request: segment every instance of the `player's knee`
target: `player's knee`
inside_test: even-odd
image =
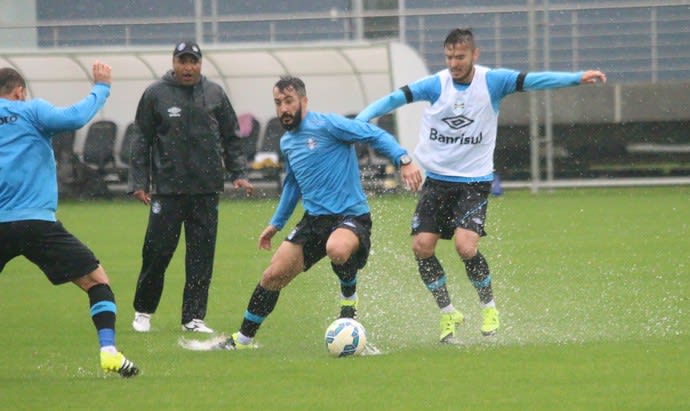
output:
[[[334,244],[328,243],[326,251],[327,255],[333,264],[338,265],[343,264],[348,261],[353,251],[347,246],[343,244]]]
[[[94,270],[88,275],[90,276],[97,281],[101,283],[108,283],[109,281],[107,274],[105,270],[102,265],[98,264],[95,270]]]
[[[468,244],[460,243],[455,246],[458,255],[464,260],[469,260],[473,258],[477,253],[477,246],[474,244]]]
[[[423,242],[414,240],[412,244],[412,250],[416,259],[425,259],[430,257],[434,255],[434,249],[433,245],[427,244]]]
[[[83,290],[87,292],[93,287],[103,284],[105,285],[109,285],[109,279],[105,271],[102,266],[98,265],[96,269],[89,273],[83,276],[72,280],[72,282]]]
[[[277,291],[285,287],[290,281],[292,277],[285,269],[280,269],[274,266],[275,265],[270,265],[263,273],[260,281],[260,285],[265,289],[273,291]]]
[[[286,284],[278,277],[272,276],[268,276],[264,274],[261,279],[260,282],[261,287],[271,291],[277,291],[283,288]]]

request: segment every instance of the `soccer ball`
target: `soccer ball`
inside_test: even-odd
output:
[[[330,324],[325,333],[325,341],[329,354],[335,357],[343,357],[361,354],[364,349],[367,342],[366,332],[362,324],[351,318],[339,318]]]

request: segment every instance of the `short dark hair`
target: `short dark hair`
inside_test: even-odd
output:
[[[21,87],[26,88],[26,83],[24,79],[19,72],[12,68],[7,67],[3,68],[0,68],[0,95],[7,95],[13,91],[17,86]]]
[[[275,83],[274,87],[282,92],[290,88],[294,89],[297,95],[301,97],[306,96],[306,87],[304,83],[300,78],[289,75],[280,76],[280,80]]]
[[[473,33],[471,28],[457,28],[450,31],[446,38],[444,42],[444,48],[458,44],[465,44],[469,46],[474,49],[475,45]]]

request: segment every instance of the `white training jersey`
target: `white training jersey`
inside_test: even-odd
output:
[[[419,141],[414,153],[416,158],[422,167],[429,172],[439,175],[457,177],[479,177],[489,175],[494,172],[493,155],[496,141],[498,114],[493,108],[486,80],[487,67],[476,65],[474,75],[468,88],[462,91],[455,90],[450,72],[446,69],[437,73],[441,83],[441,93],[437,101],[425,110],[420,130]]]

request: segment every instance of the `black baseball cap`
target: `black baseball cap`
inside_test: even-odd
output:
[[[187,40],[188,41],[183,41],[178,43],[175,48],[173,52],[173,58],[184,54],[190,54],[194,56],[198,59],[202,58],[201,50],[199,46],[196,42]]]

